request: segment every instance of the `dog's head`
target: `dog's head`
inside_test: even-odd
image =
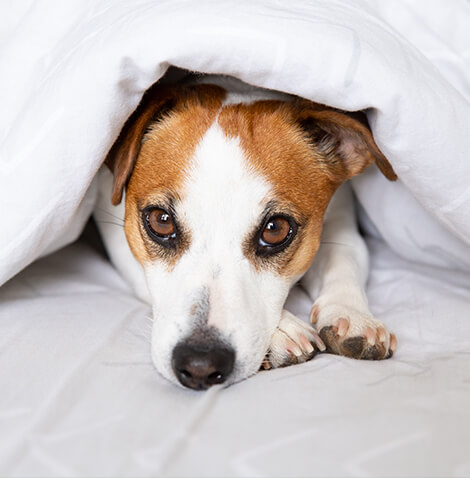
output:
[[[392,169],[377,147],[368,128],[360,122],[336,110],[296,98],[279,101],[256,101],[245,104],[225,104],[226,91],[214,84],[167,87],[155,86],[147,92],[138,108],[127,122],[107,158],[107,163],[114,173],[113,203],[118,205],[126,189],[125,233],[131,250],[144,269],[153,305],[152,357],[157,369],[167,378],[193,388],[204,388],[217,383],[233,383],[258,371],[279,320],[290,287],[309,267],[319,246],[323,216],[332,195],[339,185],[375,162],[388,178],[395,178]]]

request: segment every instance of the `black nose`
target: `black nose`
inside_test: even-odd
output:
[[[223,383],[232,372],[235,359],[235,354],[233,350],[224,345],[216,345],[214,344],[209,347],[206,345],[199,346],[194,344],[180,343],[173,349],[172,366],[175,374],[181,384],[187,387],[198,390],[204,390],[213,385]]]

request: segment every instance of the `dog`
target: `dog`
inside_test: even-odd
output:
[[[262,368],[280,367],[306,361],[323,351],[359,359],[387,359],[396,349],[397,339],[369,310],[364,289],[368,271],[368,250],[356,227],[353,196],[347,181],[374,163],[389,180],[397,179],[393,169],[376,144],[366,122],[355,115],[280,92],[256,88],[229,77],[207,76],[173,85],[155,85],[147,91],[135,112],[130,116],[107,157],[99,179],[100,197],[95,215],[110,258],[122,275],[132,284],[138,296],[152,305],[153,314],[151,357],[157,370],[172,382],[200,391],[219,383],[229,385],[249,377]],[[283,308],[289,291],[299,280],[312,299],[311,326]],[[123,219],[124,228],[110,227],[108,214]]]

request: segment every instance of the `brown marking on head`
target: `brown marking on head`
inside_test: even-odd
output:
[[[294,277],[303,273],[310,265],[319,246],[323,219],[326,209],[334,192],[344,181],[361,172],[375,161],[389,179],[396,179],[395,173],[376,145],[368,128],[355,119],[325,106],[296,98],[293,102],[271,101],[260,101],[250,104],[229,105],[223,108],[218,117],[218,121],[228,138],[238,138],[252,169],[263,176],[273,186],[275,197],[270,199],[279,205],[279,209],[272,212],[290,211],[300,226],[297,237],[286,250],[266,259],[261,259],[255,255],[252,236],[247,239],[244,249],[245,254],[257,268],[271,268],[288,277]]]
[[[170,266],[189,244],[189,234],[182,230],[177,251],[169,251],[152,241],[144,231],[141,218],[143,208],[151,205],[171,207],[171,202],[181,197],[184,180],[187,173],[191,156],[202,137],[213,122],[225,96],[225,91],[218,86],[206,85],[162,87],[157,85],[146,92],[138,108],[130,117],[124,126],[117,141],[109,152],[106,162],[114,174],[113,204],[118,204],[126,187],[126,206],[125,229],[128,242],[134,255],[141,264],[158,257],[163,258]]]

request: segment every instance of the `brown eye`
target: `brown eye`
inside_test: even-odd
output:
[[[176,249],[178,241],[178,230],[172,215],[167,211],[161,208],[155,207],[147,207],[142,212],[142,219],[145,230],[150,238],[155,242],[168,249]]]
[[[268,245],[276,245],[282,243],[288,236],[291,230],[290,224],[286,218],[282,217],[277,217],[269,219],[265,226],[263,232],[262,230],[261,238],[264,243]]]
[[[159,208],[151,210],[148,214],[148,224],[152,230],[157,236],[164,237],[169,237],[175,233],[175,227],[172,219],[170,215],[165,211]]]
[[[295,220],[291,217],[284,215],[275,215],[266,219],[259,233],[256,246],[256,251],[257,255],[264,257],[272,255],[285,249],[293,240],[297,232],[298,226]]]

